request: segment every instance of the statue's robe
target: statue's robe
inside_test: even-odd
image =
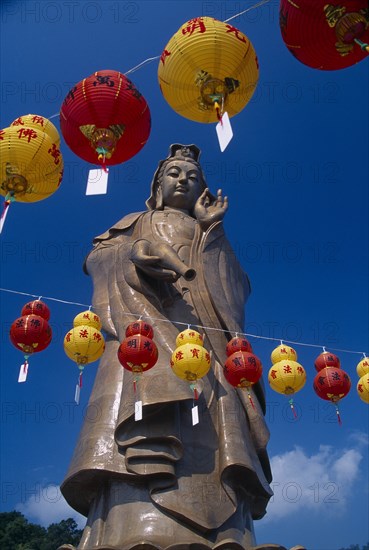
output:
[[[179,211],[166,209],[128,215],[94,241],[94,247],[86,261],[86,271],[94,280],[93,310],[101,317],[106,338],[106,349],[100,362],[83,427],[66,477],[62,485],[62,493],[73,508],[89,517],[79,548],[86,550],[107,548],[128,550],[143,542],[152,544],[146,548],[190,548],[189,544],[197,544],[196,548],[221,548],[225,541],[227,548],[250,548],[254,542],[252,519],[261,518],[272,493],[269,485],[271,477],[266,448],[269,434],[265,424],[263,388],[259,382],[251,390],[253,406],[245,390],[235,389],[225,380],[222,367],[226,359],[226,345],[230,338],[243,331],[245,303],[250,291],[249,281],[237,260],[225,235],[221,221],[214,224],[204,233],[195,219]],[[154,338],[159,354],[158,362],[151,370],[144,372],[138,385],[139,397],[143,404],[143,420],[134,421],[134,405],[133,374],[121,367],[117,357],[118,347],[125,337],[126,326],[140,316],[154,326]],[[199,424],[192,425],[193,392],[189,383],[176,377],[169,366],[177,335],[188,325],[204,334],[204,347],[213,354],[211,370],[200,382],[201,392],[198,400]],[[154,242],[165,242],[171,245],[185,263],[197,271],[195,279],[189,282],[180,277],[174,284],[150,277],[135,266],[130,257],[133,243],[142,238]]]

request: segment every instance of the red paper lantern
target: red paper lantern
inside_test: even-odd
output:
[[[340,361],[338,357],[334,354],[330,352],[325,351],[319,355],[316,359],[314,363],[315,368],[318,372],[327,367],[331,367],[340,368]]]
[[[250,392],[251,386],[257,382],[258,382],[262,375],[262,365],[258,357],[252,353],[244,351],[236,351],[228,357],[223,368],[223,371],[226,379],[233,387],[246,388],[250,402],[253,408],[255,408]]]
[[[325,367],[316,374],[313,383],[314,392],[322,399],[330,401],[335,404],[338,421],[341,425],[340,413],[338,407],[338,402],[348,394],[351,388],[351,381],[347,373],[340,368],[330,367]]]
[[[262,374],[262,366],[259,358],[252,353],[241,351],[237,351],[230,355],[227,359],[224,366],[224,371],[225,377],[230,384],[235,387],[249,387],[258,382]]]
[[[21,315],[24,316],[32,314],[37,315],[48,321],[50,317],[50,311],[48,307],[45,303],[40,300],[36,300],[26,303],[21,311]]]
[[[124,368],[135,373],[140,374],[145,371],[151,369],[156,364],[158,357],[158,351],[155,343],[149,338],[141,334],[137,334],[124,339],[120,345],[118,351],[118,357],[119,361]]]
[[[37,352],[43,351],[50,344],[52,337],[52,332],[47,320],[38,315],[31,314],[20,317],[13,322],[10,329],[10,339],[14,346],[21,351],[27,356]]]
[[[132,336],[138,334],[140,334],[147,337],[147,338],[152,339],[154,334],[153,327],[148,323],[141,320],[137,320],[127,326],[125,334],[126,334],[126,337]]]
[[[316,69],[327,70],[336,70],[345,68],[355,64],[367,57],[367,45],[369,41],[368,12],[367,0],[310,0],[301,0],[294,2],[287,0],[280,0],[280,26],[282,37],[289,51],[302,63]]]
[[[60,112],[60,128],[66,143],[75,154],[84,160],[93,164],[112,165],[121,163],[131,158],[140,151],[145,144],[149,136],[151,123],[150,111],[146,101],[131,81],[118,71],[112,70],[98,71],[79,82],[70,90],[63,102]]]
[[[239,351],[243,351],[247,352],[252,353],[252,347],[249,341],[244,337],[240,337],[236,336],[229,341],[226,347],[226,351],[227,355],[228,356],[232,355],[234,352]]]

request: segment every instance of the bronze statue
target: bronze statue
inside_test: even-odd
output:
[[[94,285],[93,308],[101,318],[106,336],[106,350],[101,360],[89,404],[89,408],[62,491],[69,504],[88,518],[79,547],[83,550],[184,549],[250,549],[255,547],[253,520],[264,516],[267,503],[272,494],[270,487],[271,476],[266,447],[269,435],[264,419],[264,392],[259,382],[252,390],[254,409],[243,389],[233,389],[225,380],[222,367],[226,358],[226,345],[230,338],[243,329],[245,304],[250,291],[250,285],[225,236],[222,221],[228,207],[227,200],[219,189],[216,197],[209,192],[199,162],[200,150],[194,145],[171,145],[169,157],[161,162],[154,176],[147,211],[128,215],[94,240],[94,247],[86,261],[85,271],[92,276]],[[118,345],[125,337],[126,326],[140,316],[153,325],[159,357],[156,367],[144,373],[140,382],[140,398],[143,404],[143,419],[135,422],[132,374],[121,367],[117,358]],[[178,333],[186,328],[177,322],[188,324],[205,335],[204,345],[212,354],[212,368],[202,382],[202,390],[198,400],[200,422],[192,426],[193,393],[188,383],[177,378],[170,370],[170,359]],[[259,548],[282,548],[276,544]]]

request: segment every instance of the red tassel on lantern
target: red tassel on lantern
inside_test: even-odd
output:
[[[240,388],[246,388],[251,405],[255,410],[255,406],[251,396],[250,389],[262,376],[262,365],[260,359],[252,353],[252,349],[251,345],[246,338],[235,337],[227,343],[226,352],[228,357],[224,365],[223,370],[226,379],[233,387]]]
[[[28,359],[30,355],[44,350],[50,344],[52,337],[52,332],[47,320],[43,317],[33,314],[21,316],[12,323],[9,334],[12,344],[18,349],[24,353],[25,362],[21,366],[18,381],[23,382],[26,380],[28,372]],[[46,314],[46,308],[43,313]]]
[[[154,332],[151,325],[140,320],[129,325],[126,330],[126,335],[129,334],[120,345],[117,352],[118,360],[125,369],[133,373],[133,386],[136,397],[135,408],[135,420],[141,420],[142,416],[142,403],[137,397],[136,393],[138,389],[138,383],[144,371],[151,369],[156,363],[158,359],[158,349],[152,339],[143,333],[149,334],[153,336]]]
[[[347,373],[340,368],[330,367],[325,367],[316,374],[313,383],[314,392],[322,399],[331,401],[335,405],[338,423],[341,425],[342,423],[338,406],[338,402],[348,394],[351,388],[351,381]]]

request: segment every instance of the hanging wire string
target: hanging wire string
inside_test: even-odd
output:
[[[63,300],[51,297],[42,296],[43,299],[62,303],[70,305],[77,305],[83,307],[92,307],[89,305],[83,304],[81,303]],[[39,299],[40,299],[40,294],[32,294],[24,292],[11,290],[10,289],[0,288],[0,291],[27,296],[32,297]]]
[[[219,328],[193,324],[191,322],[191,327],[193,328],[217,331],[224,333],[230,333],[235,332],[235,334],[242,336],[265,340],[282,342],[286,344],[296,345],[317,348],[322,348],[325,352],[325,347],[321,345],[287,340],[288,339],[282,339],[257,335],[250,333],[237,332],[230,330],[224,330]],[[177,325],[189,327],[187,322],[175,321],[147,316],[135,312],[130,313],[122,312],[122,315],[132,317],[143,318],[150,321],[165,322]],[[57,302],[69,305],[74,305],[89,308],[91,311],[92,306],[87,304],[59,299],[58,298],[42,296],[43,299]],[[33,294],[4,288],[0,288],[1,291],[40,299],[40,294]],[[366,352],[328,347],[331,351],[335,351],[354,354],[360,354],[366,357]],[[95,312],[100,314],[110,310],[108,309],[94,308]]]
[[[269,0],[263,0],[253,5],[239,13],[223,21],[225,23],[232,20],[249,11],[269,2],[271,1]]]
[[[242,15],[267,3],[272,0],[263,0],[259,2],[238,13],[223,21],[225,23],[226,23]],[[153,57],[149,57],[137,65],[122,74],[126,75],[125,76],[129,74],[134,72],[139,69],[143,66],[153,61],[160,59],[161,55],[158,55]],[[47,118],[51,119],[58,117],[60,113],[55,113],[55,114]]]
[[[144,65],[150,62],[155,60],[160,59],[161,55],[149,58],[148,58],[137,65],[131,69],[130,69],[123,74],[126,75],[127,75],[137,70]]]

